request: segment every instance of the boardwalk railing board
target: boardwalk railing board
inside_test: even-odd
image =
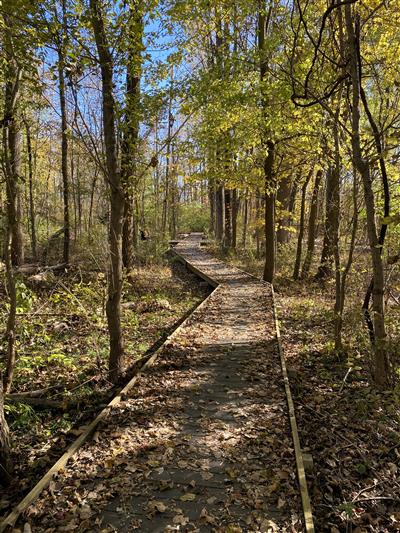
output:
[[[135,375],[98,415],[85,430],[69,447],[66,451],[13,510],[0,524],[0,533],[2,533],[9,528],[14,526],[18,519],[25,510],[36,501],[44,489],[48,487],[54,476],[62,470],[76,453],[89,439],[94,432],[99,423],[105,419],[112,408],[118,405],[125,398],[127,393],[131,390],[145,371],[153,365],[161,351],[180,331],[197,311],[198,313],[214,292],[206,297],[166,339],[162,345],[158,349],[138,371]]]
[[[303,509],[305,523],[306,533],[315,533],[311,504],[307,484],[303,456],[301,448],[295,411],[293,400],[291,392],[284,353],[281,340],[279,324],[277,313],[274,289],[272,289],[273,304],[273,308],[277,341],[279,353],[281,361],[282,371],[286,395],[287,400],[290,424],[295,452],[297,471]]]

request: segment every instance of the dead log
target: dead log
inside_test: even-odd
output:
[[[69,406],[68,402],[61,400],[53,400],[45,398],[27,396],[23,394],[13,393],[6,396],[5,403],[22,403],[30,405],[33,407],[46,408],[56,409],[61,410],[66,410]]]

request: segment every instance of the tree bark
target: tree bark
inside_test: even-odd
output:
[[[128,61],[126,79],[126,100],[124,140],[122,146],[122,180],[124,188],[124,212],[122,246],[123,265],[127,270],[132,267],[135,249],[137,245],[137,223],[134,206],[137,189],[136,165],[139,136],[140,110],[140,84],[142,69],[143,25],[143,5],[132,5],[129,13],[128,38]]]
[[[276,249],[275,218],[275,196],[273,180],[273,175],[274,153],[275,147],[272,141],[267,141],[268,153],[264,163],[265,185],[265,262],[263,280],[272,283],[275,275]]]
[[[223,245],[226,250],[230,249],[232,245],[232,190],[225,188],[225,193],[224,197],[225,205],[224,211],[225,215],[225,233],[224,238]]]
[[[110,376],[113,381],[117,381],[123,370],[124,356],[123,339],[121,325],[122,264],[122,228],[124,197],[121,181],[121,177],[117,159],[117,142],[115,125],[116,113],[113,91],[113,60],[109,47],[105,30],[103,16],[99,0],[90,0],[91,22],[93,28],[100,65],[102,81],[103,130],[106,155],[107,178],[110,194],[110,218],[109,231],[110,261],[108,275],[108,295],[106,310],[110,340],[109,369]]]
[[[28,174],[29,196],[29,221],[31,237],[31,248],[33,260],[36,261],[37,259],[37,248],[36,225],[36,219],[34,199],[33,184],[33,162],[32,145],[32,141],[29,121],[25,119],[25,124],[27,143],[28,167]]]
[[[237,220],[239,209],[240,200],[238,195],[238,191],[236,188],[232,190],[232,247],[235,251],[236,250],[237,244]]]
[[[335,239],[337,238],[336,231],[338,226],[339,208],[339,181],[340,177],[336,171],[333,165],[330,165],[326,174],[326,199],[325,203],[326,207],[324,231],[323,247],[321,257],[320,264],[316,275],[316,279],[323,279],[331,276],[335,252]]]
[[[246,189],[244,193],[243,212],[243,220],[242,241],[242,245],[243,249],[246,249],[247,237],[248,222],[249,214],[249,204],[248,193],[248,189]]]
[[[225,237],[225,202],[224,198],[225,196],[225,192],[223,184],[218,183],[216,189],[216,211],[215,215],[216,219],[216,238],[218,242],[223,242]]]
[[[302,256],[302,246],[304,234],[305,209],[307,188],[312,174],[313,170],[311,170],[308,175],[302,187],[301,202],[300,211],[299,230],[297,244],[296,256],[293,277],[294,280],[298,280],[300,271],[301,260]]]
[[[1,372],[0,373],[0,484],[3,486],[8,486],[11,480],[12,472],[13,468],[11,458],[9,429],[4,412],[4,399],[3,382]]]
[[[277,193],[277,200],[280,211],[283,211],[277,222],[278,227],[276,237],[278,245],[287,243],[289,240],[289,233],[288,229],[289,223],[289,207],[291,188],[291,181],[289,177],[285,177],[280,181]]]
[[[359,17],[357,11],[353,20],[351,5],[345,5],[345,15],[348,40],[349,61],[348,65],[350,77],[352,82],[352,92],[351,96],[352,102],[351,113],[352,135],[352,152],[354,165],[360,174],[363,185],[367,222],[367,228],[373,273],[373,288],[372,292],[373,310],[373,320],[375,339],[373,344],[374,360],[374,379],[376,384],[381,387],[388,386],[390,379],[390,363],[386,345],[386,335],[384,313],[384,274],[380,243],[375,220],[375,201],[369,163],[362,155],[360,135],[360,104],[361,64],[359,64]]]
[[[18,266],[24,262],[24,251],[21,219],[20,184],[20,135],[19,126],[16,114],[20,93],[20,80],[22,73],[15,56],[12,38],[13,19],[11,15],[13,11],[13,3],[8,0],[3,3],[5,67],[5,88],[3,138],[3,149],[5,164],[6,196],[6,207],[11,243],[11,260],[13,265]]]
[[[68,133],[67,112],[65,82],[65,53],[66,27],[67,25],[65,0],[62,0],[62,28],[58,37],[57,51],[58,55],[58,69],[59,97],[61,120],[61,165],[63,188],[63,206],[64,228],[63,251],[63,262],[69,265],[70,255],[70,225],[69,202],[69,188],[68,165]]]
[[[309,220],[308,230],[307,249],[305,258],[302,269],[302,278],[308,277],[309,273],[311,264],[314,252],[316,235],[317,209],[318,211],[318,197],[321,183],[322,175],[322,170],[318,170],[315,179],[311,202]]]
[[[276,186],[273,174],[273,170],[275,150],[275,146],[273,141],[270,137],[270,132],[268,127],[264,127],[261,136],[261,141],[265,152],[264,161],[264,186],[265,208],[265,251],[266,253],[263,277],[264,281],[273,282],[275,272],[276,258],[275,206]],[[260,59],[259,69],[260,75],[260,83],[262,106],[262,116],[266,124],[268,123],[268,102],[265,89],[268,63],[267,60],[265,43],[272,10],[272,4],[269,5],[268,11],[266,14],[266,6],[260,4],[258,16],[258,44]]]

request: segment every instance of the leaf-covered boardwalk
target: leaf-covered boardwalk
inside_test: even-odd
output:
[[[133,531],[155,532],[174,531],[260,532],[275,531],[304,531],[294,452],[274,322],[271,286],[213,258],[199,247],[200,235],[193,235],[174,248],[181,258],[220,285],[165,344],[155,362],[141,377],[137,385],[118,407],[111,411],[106,422],[99,427],[92,441],[85,445],[66,469],[30,511],[35,531]]]

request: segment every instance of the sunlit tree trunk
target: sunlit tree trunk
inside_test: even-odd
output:
[[[66,32],[67,25],[65,0],[61,0],[62,14],[61,29],[58,35],[57,42],[58,64],[58,79],[59,97],[61,121],[61,168],[63,187],[63,207],[64,229],[63,252],[63,261],[68,265],[70,258],[70,224],[69,201],[69,187],[68,164],[68,134],[67,111],[66,95],[65,72],[65,41],[67,37]]]
[[[284,177],[279,184],[277,195],[277,200],[279,208],[283,213],[277,221],[278,228],[276,233],[276,239],[278,244],[286,244],[289,240],[289,233],[288,229],[289,223],[289,211],[288,213],[290,199],[291,187],[291,179],[288,177]]]
[[[270,136],[269,128],[266,126],[263,128],[261,141],[265,152],[264,159],[264,185],[265,207],[265,264],[263,277],[264,281],[273,282],[275,272],[276,254],[275,208],[276,186],[273,173],[273,169],[275,153],[275,145]],[[262,115],[266,125],[268,122],[267,117],[268,109],[268,102],[265,95],[267,76],[266,38],[273,5],[269,4],[268,12],[265,4],[260,4],[258,16],[258,43],[260,58],[260,80],[262,100]]]
[[[299,228],[297,244],[296,255],[293,275],[293,279],[296,280],[299,278],[301,261],[302,257],[302,249],[304,234],[305,215],[306,203],[306,196],[308,184],[311,178],[313,170],[311,170],[302,186],[301,193],[300,217],[299,222]]]
[[[103,15],[99,0],[90,0],[90,13],[101,70],[102,84],[103,126],[104,142],[106,154],[107,178],[110,194],[110,215],[109,234],[110,260],[108,276],[108,298],[106,306],[106,310],[110,340],[109,370],[111,379],[117,381],[123,370],[124,356],[123,339],[121,325],[122,265],[122,229],[124,197],[117,157],[116,118],[116,112],[113,91],[113,61],[106,34]]]
[[[359,43],[360,21],[356,10],[353,18],[352,5],[345,5],[345,12],[346,26],[348,39],[349,65],[349,72],[352,83],[351,106],[352,141],[352,154],[354,164],[362,179],[367,222],[367,228],[373,273],[373,288],[372,292],[374,337],[373,347],[374,357],[374,379],[377,385],[383,387],[388,385],[390,377],[390,365],[386,343],[386,334],[384,314],[384,274],[380,243],[376,225],[375,201],[369,163],[363,156],[361,148],[360,129],[360,78],[361,68],[359,52]]]
[[[318,199],[322,176],[322,170],[318,170],[315,179],[312,195],[310,209],[308,229],[307,248],[306,254],[303,265],[302,270],[302,277],[308,277],[314,252],[316,235],[317,209],[318,211]]]
[[[6,486],[10,484],[13,466],[12,468],[10,443],[9,428],[4,413],[4,400],[3,377],[0,371],[0,485]]]
[[[31,248],[33,260],[36,261],[37,259],[37,248],[36,225],[36,219],[34,198],[33,183],[33,177],[34,171],[32,147],[32,140],[30,126],[28,120],[25,120],[25,127],[27,143],[28,169],[28,176],[29,198],[29,222],[31,241]]]

